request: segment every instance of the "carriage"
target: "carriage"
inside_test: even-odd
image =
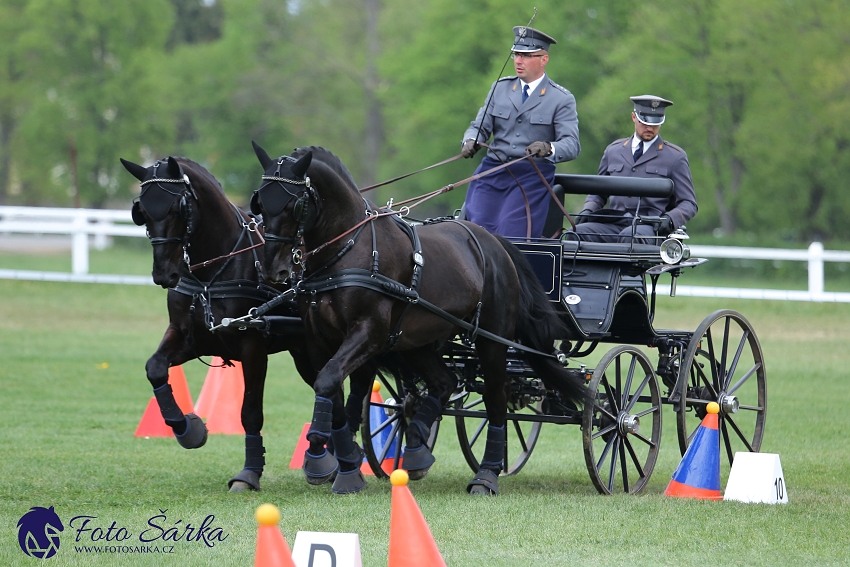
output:
[[[662,406],[673,406],[680,451],[685,452],[711,401],[719,403],[721,449],[729,466],[737,451],[759,451],[763,436],[766,404],[766,377],[761,346],[748,320],[733,310],[719,310],[707,316],[694,331],[656,329],[653,325],[659,279],[666,274],[670,276],[670,296],[675,296],[677,278],[686,270],[708,261],[689,257],[683,230],[657,244],[577,242],[568,238],[513,241],[527,257],[570,332],[561,344],[559,357],[564,365],[583,378],[596,400],[579,410],[548,389],[513,349],[509,349],[508,370],[510,377],[508,430],[501,475],[514,475],[524,467],[535,447],[543,424],[580,425],[589,478],[600,493],[638,493],[647,485],[660,450]],[[365,404],[361,432],[367,461],[379,477],[403,465],[402,439],[424,385],[390,375],[378,375],[386,400],[373,399]],[[474,472],[480,467],[487,417],[483,409],[480,363],[474,348],[459,339],[445,344],[441,354],[457,378],[457,388],[440,418],[454,418],[463,457]],[[563,193],[638,196],[670,196],[672,181],[558,174],[554,191],[563,200]],[[583,362],[602,344],[611,347],[593,366]],[[553,205],[549,221],[562,222],[561,214]],[[435,444],[440,423],[431,429],[430,445]],[[637,218],[636,222],[657,223],[659,218]],[[646,350],[658,352],[654,363]]]
[[[208,437],[202,420],[179,410],[167,381],[167,367],[210,353],[242,361],[246,385],[241,418],[246,431],[244,469],[228,482],[231,490],[258,488],[265,461],[262,437],[262,395],[268,354],[288,349],[304,381],[317,393],[304,471],[311,485],[334,481],[334,492],[354,492],[366,485],[359,469],[364,456],[350,434],[359,425],[365,458],[379,477],[400,466],[421,478],[433,462],[431,454],[443,418],[454,418],[464,458],[476,474],[468,489],[480,493],[498,493],[494,468],[504,476],[518,473],[529,459],[544,423],[581,426],[586,465],[594,486],[602,493],[637,493],[647,485],[659,454],[662,406],[673,406],[680,450],[686,449],[710,402],[718,402],[721,446],[729,464],[737,451],[758,451],[762,442],[766,405],[765,370],[759,342],[747,319],[732,310],[719,310],[707,316],[694,331],[662,330],[653,325],[659,278],[669,275],[671,296],[681,273],[706,261],[689,257],[683,231],[659,238],[660,244],[576,242],[568,231],[560,238],[503,242],[474,225],[447,218],[422,222],[402,220],[398,211],[373,209],[360,195],[345,167],[326,149],[311,146],[274,160],[254,145],[266,173],[250,207],[263,213],[265,244],[254,241],[260,226],[229,202],[212,176],[192,160],[170,158],[147,168],[124,161],[124,165],[141,183],[141,195],[132,208],[135,223],[146,226],[154,249],[154,280],[168,288],[170,326],[145,368],[165,420],[184,448],[200,448]],[[565,193],[640,196],[669,196],[672,181],[557,174],[556,199]],[[295,265],[313,254],[319,267],[287,289],[284,284]],[[405,365],[421,365],[417,371],[405,371],[383,354],[406,345]],[[424,271],[421,238],[442,261]],[[564,336],[550,336],[534,330],[549,318]],[[348,345],[349,350],[314,350],[329,338]],[[374,375],[382,385],[383,399],[367,396]],[[550,213],[549,235],[564,222],[559,209]],[[349,403],[342,408],[341,384],[351,374]],[[294,295],[300,298],[298,313],[285,306]],[[593,355],[600,345],[615,345],[597,360]],[[514,334],[514,322],[521,345],[496,331]],[[635,222],[658,224],[659,218],[635,218]],[[483,403],[488,394],[497,412]],[[557,353],[543,353],[559,341]],[[645,350],[658,352],[653,364]],[[460,308],[454,295],[466,295]],[[325,450],[331,440],[335,454]]]

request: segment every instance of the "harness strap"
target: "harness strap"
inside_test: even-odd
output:
[[[421,298],[418,293],[383,275],[372,276],[368,270],[357,268],[352,268],[336,272],[320,281],[302,281],[294,293],[301,294],[309,293],[314,294],[349,287],[361,287],[382,293],[399,300],[407,301],[421,306],[456,326],[460,327],[467,331],[475,331],[477,335],[521,351],[550,358],[557,358],[553,355],[541,352],[502,337],[473,325],[449,313],[426,300]]]

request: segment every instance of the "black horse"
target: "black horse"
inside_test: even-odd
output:
[[[207,441],[207,428],[195,414],[184,415],[177,405],[167,380],[169,368],[198,357],[216,355],[228,361],[241,360],[245,385],[241,421],[246,433],[244,469],[228,482],[230,490],[259,489],[265,460],[261,433],[263,422],[263,394],[269,354],[287,350],[292,354],[297,370],[309,385],[317,374],[307,358],[303,333],[299,328],[292,332],[274,334],[255,329],[224,328],[211,332],[211,328],[227,317],[233,318],[279,295],[287,287],[267,285],[262,273],[263,249],[256,222],[228,201],[216,179],[200,165],[188,159],[170,157],[147,168],[122,159],[124,167],[141,182],[141,194],[131,210],[135,224],[145,225],[153,248],[153,281],[168,290],[167,299],[169,325],[156,352],[147,361],[146,372],[166,424],[172,428],[180,445],[188,449],[201,447]],[[292,309],[281,308],[271,314],[296,315]]]
[[[301,148],[274,161],[255,143],[254,149],[264,169],[263,183],[251,199],[252,212],[263,215],[267,241],[264,266],[270,280],[281,282],[289,278],[295,264],[302,264],[303,278],[296,286],[298,305],[305,328],[308,352],[319,370],[314,386],[316,396],[306,461],[322,453],[325,442],[332,438],[340,464],[340,475],[359,476],[359,449],[345,432],[346,418],[339,389],[345,376],[383,352],[397,352],[403,367],[428,385],[407,430],[404,465],[413,480],[423,477],[435,460],[424,442],[457,383],[438,353],[439,346],[464,331],[475,345],[485,382],[484,398],[489,422],[485,455],[467,490],[475,494],[496,494],[504,451],[508,377],[506,369],[507,345],[497,337],[518,341],[538,353],[524,351],[529,363],[550,388],[560,390],[566,398],[582,404],[588,394],[582,380],[567,372],[553,357],[540,354],[553,351],[554,340],[567,335],[527,261],[513,245],[474,224],[446,219],[414,228],[390,212],[381,213],[361,197],[347,169],[331,152],[319,147]]]

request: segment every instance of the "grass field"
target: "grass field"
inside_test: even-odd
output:
[[[273,356],[267,385],[264,436],[267,464],[261,493],[229,494],[225,482],[243,466],[243,438],[215,435],[199,450],[185,451],[172,439],[143,439],[132,436],[151,393],[143,368],[166,326],[165,291],[150,287],[0,281],[0,384],[2,388],[0,420],[0,565],[37,565],[17,545],[17,522],[32,506],[53,506],[65,525],[58,554],[48,561],[55,565],[252,565],[256,533],[253,511],[261,503],[272,502],[282,509],[281,529],[291,546],[298,530],[358,532],[365,567],[386,565],[391,495],[389,483],[372,479],[364,493],[343,497],[332,497],[329,487],[306,486],[300,471],[287,468],[302,425],[311,418],[312,393],[295,374],[287,354]],[[453,422],[444,421],[435,451],[438,461],[427,478],[411,487],[448,566],[649,565],[846,565],[850,559],[850,475],[848,350],[850,305],[678,298],[662,298],[656,325],[663,328],[694,329],[707,314],[722,307],[743,312],[757,331],[765,353],[768,378],[768,415],[763,451],[780,453],[790,501],[786,507],[668,499],[661,495],[679,459],[673,411],[665,406],[663,448],[650,485],[642,496],[599,497],[586,474],[578,427],[545,426],[530,462],[519,475],[501,480],[502,496],[470,499],[463,490],[471,475],[458,449]],[[74,550],[76,531],[67,525],[71,517],[94,516],[89,526],[127,528],[135,545],[150,519],[164,530],[199,524],[210,514],[226,539],[211,548],[197,541],[153,541],[174,546],[173,554],[95,553]],[[144,273],[149,264],[132,255],[135,268],[122,269],[120,256],[103,261],[101,272]],[[196,361],[183,366],[194,397],[199,393],[207,367]],[[78,545],[92,543],[87,531]]]

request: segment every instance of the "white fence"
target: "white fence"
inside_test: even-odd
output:
[[[72,273],[0,269],[0,279],[12,279],[153,285],[149,276],[89,274],[89,247],[103,248],[111,236],[145,237],[145,228],[133,225],[129,210],[103,210],[0,206],[0,236],[16,234],[43,235],[68,235],[71,243]],[[830,302],[850,302],[850,293],[824,291],[824,262],[839,262],[850,263],[850,251],[826,251],[820,242],[814,242],[806,250],[692,245],[691,252],[694,257],[763,260],[802,261],[808,264],[808,290],[783,290],[693,286],[677,285],[676,295],[687,296]],[[659,285],[659,293],[669,293],[669,286]]]

